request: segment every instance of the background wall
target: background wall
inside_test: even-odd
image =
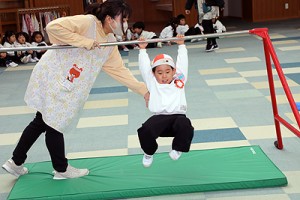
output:
[[[50,6],[65,5],[69,5],[70,7],[70,15],[82,14],[83,12],[83,0],[30,0],[29,3],[29,7],[46,7]]]
[[[295,18],[300,18],[300,1],[298,0],[243,0],[242,3],[243,19],[250,21],[256,22],[263,21],[277,20]]]
[[[253,16],[252,21],[267,21],[271,20],[282,19],[295,18],[300,17],[300,1],[298,0],[252,0],[252,10]]]
[[[224,15],[225,16],[235,17],[242,18],[242,1],[238,0],[225,0],[225,4]]]

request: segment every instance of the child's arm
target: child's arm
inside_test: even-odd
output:
[[[5,42],[3,46],[5,48],[12,48],[13,46],[7,42]],[[6,53],[10,56],[14,56],[15,54],[15,52],[13,51],[9,51]]]
[[[149,57],[146,51],[146,46],[147,48],[148,43],[144,42],[146,43],[139,43],[140,50],[139,51],[139,69],[142,75],[143,79],[146,83],[149,90],[150,81],[152,76],[153,76],[152,73],[151,62]],[[144,38],[140,38],[139,41],[145,41],[145,39]]]
[[[0,54],[0,58],[6,58],[7,54],[6,52],[1,52]],[[0,48],[4,48],[3,47],[0,43]]]
[[[149,43],[143,42],[145,43],[140,43],[137,45],[141,48],[139,49],[146,49],[146,48],[148,44]],[[143,37],[141,37],[137,40],[140,41],[145,41],[145,38]]]
[[[33,45],[27,42],[25,42],[26,47],[33,47]],[[30,54],[33,54],[33,50],[28,50],[26,51]]]
[[[176,42],[178,45],[178,54],[177,58],[176,67],[177,73],[183,73],[184,77],[185,77],[184,82],[188,81],[187,80],[188,72],[188,54],[186,47],[184,43],[184,40],[176,40]],[[183,35],[179,35],[176,37],[180,38],[183,38]]]

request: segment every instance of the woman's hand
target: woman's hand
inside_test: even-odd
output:
[[[100,48],[100,43],[96,41],[95,40],[91,49]]]

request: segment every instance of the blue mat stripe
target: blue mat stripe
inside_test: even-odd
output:
[[[192,143],[198,143],[213,142],[232,141],[243,140],[247,140],[239,128],[229,128],[225,129],[221,129],[205,130],[198,130],[194,131],[194,137],[192,141]]]
[[[280,38],[271,39],[271,41],[280,41],[293,40],[300,40],[300,37],[298,36],[294,36],[296,37],[292,37]]]
[[[300,84],[300,73],[296,73],[292,74],[286,74],[287,77],[297,83]]]
[[[293,68],[300,67],[300,62],[294,62],[292,63],[281,63],[281,67],[284,68]]]

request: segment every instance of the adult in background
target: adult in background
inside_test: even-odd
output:
[[[32,122],[25,128],[11,158],[2,166],[6,171],[18,177],[29,172],[23,165],[26,159],[28,151],[42,133],[46,132],[45,138],[47,147],[50,154],[53,167],[55,171],[53,179],[64,179],[82,177],[89,173],[89,169],[78,169],[69,165],[65,155],[64,138],[63,133],[70,124],[76,115],[82,108],[88,97],[91,89],[100,71],[103,70],[109,75],[135,92],[144,96],[147,102],[149,94],[144,83],[137,81],[127,68],[124,65],[117,46],[100,47],[100,43],[117,41],[113,34],[123,36],[123,22],[126,23],[131,11],[129,5],[122,0],[108,0],[103,3],[93,5],[87,14],[60,18],[50,22],[46,28],[51,43],[58,45],[71,45],[79,48],[68,49],[48,50],[34,68],[29,82],[25,96],[25,101],[27,105],[37,111],[36,115]]]
[[[186,2],[185,9],[185,13],[190,15],[190,11],[194,3],[194,5],[198,12],[198,22],[203,26],[204,30],[204,34],[210,34],[214,33],[213,23],[215,19],[219,16],[219,7],[217,6],[206,6],[205,1],[206,0],[187,0]],[[205,51],[210,52],[214,50],[219,48],[215,38],[207,38],[207,43]]]

